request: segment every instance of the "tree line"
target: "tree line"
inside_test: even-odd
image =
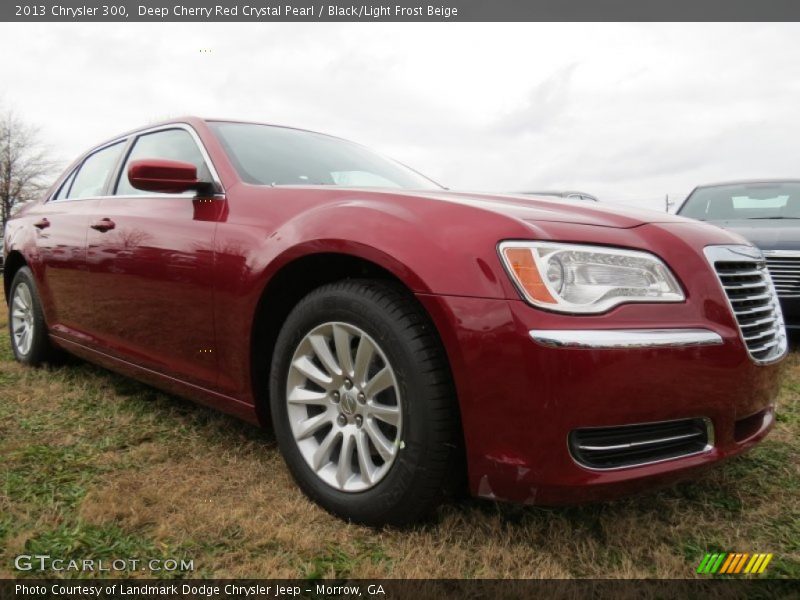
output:
[[[12,110],[5,110],[0,113],[0,207],[3,232],[7,221],[15,210],[26,203],[38,198],[51,184],[56,174],[57,163],[52,159],[41,138],[40,130],[22,119]]]

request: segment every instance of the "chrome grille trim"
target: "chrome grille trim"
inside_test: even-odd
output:
[[[731,302],[742,302],[763,301],[768,301],[772,299],[772,293],[762,293],[757,295],[747,296],[739,296],[731,297],[729,293],[728,297]],[[728,286],[723,283],[723,287],[724,287],[727,293],[730,291],[734,291],[738,288],[734,287]],[[766,287],[763,283],[759,286],[762,290]]]
[[[750,277],[761,274],[759,270],[743,270],[739,271],[733,270],[727,273],[727,277]]]
[[[775,284],[767,267],[767,261],[761,251],[751,246],[739,245],[729,246],[709,246],[704,249],[705,255],[713,268],[737,323],[741,339],[753,361],[762,365],[774,362],[782,358],[786,354],[788,345],[782,313]],[[798,266],[800,274],[800,253],[798,253]]]
[[[658,445],[662,445],[671,442],[697,438],[701,438],[705,433],[697,430],[697,432],[651,439],[635,442],[629,442],[621,444],[601,445],[584,445],[578,444],[577,449],[585,451],[610,451],[628,449]]]
[[[710,419],[703,417],[696,418],[613,426],[580,428],[572,430],[568,436],[567,443],[572,459],[583,468],[594,471],[609,471],[645,466],[680,459],[708,452],[714,448],[714,428]]]
[[[766,336],[774,337],[777,332],[777,327],[773,327],[767,330],[743,337],[746,342],[758,340]]]
[[[737,289],[759,288],[763,288],[763,283],[759,281],[760,282],[748,282],[740,283],[734,280],[734,281],[726,286],[729,289]]]
[[[768,269],[772,277],[777,293],[780,298],[800,298],[800,251],[778,250],[764,251]]]
[[[758,307],[750,309],[737,311],[738,316],[742,316],[754,314],[758,314],[768,312],[772,312],[772,306],[765,306],[763,307]],[[774,320],[771,316],[770,321]]]

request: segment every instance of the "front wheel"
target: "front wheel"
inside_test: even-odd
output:
[[[289,315],[276,343],[271,372],[271,409],[277,440],[289,468],[303,491],[327,510],[349,520],[372,525],[402,524],[417,520],[434,508],[443,496],[457,456],[457,417],[450,374],[440,343],[429,320],[414,298],[398,287],[383,282],[350,280],[321,287],[304,298]]]

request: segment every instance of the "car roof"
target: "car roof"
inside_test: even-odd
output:
[[[118,134],[100,143],[93,146],[91,151],[121,139],[136,135],[142,132],[160,128],[171,125],[185,124],[194,127],[211,123],[230,123],[259,125],[305,132],[328,137],[358,145],[362,145],[350,140],[329,134],[291,126],[253,121],[235,119],[217,118],[206,118],[186,115],[188,116],[177,117],[147,124]]]

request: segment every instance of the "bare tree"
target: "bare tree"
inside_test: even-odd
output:
[[[47,150],[42,143],[38,128],[25,123],[10,110],[0,113],[0,206],[3,229],[14,208],[34,199],[48,187],[56,165],[50,158]]]

